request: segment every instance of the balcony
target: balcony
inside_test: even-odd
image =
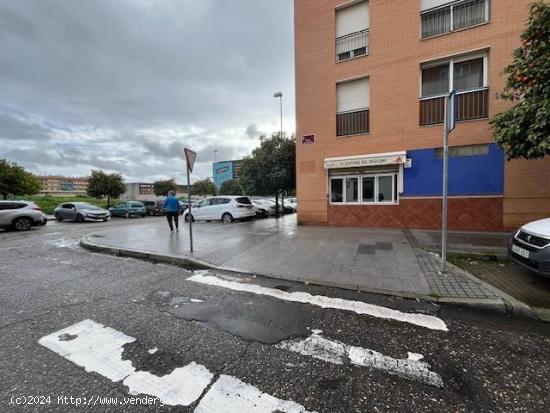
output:
[[[457,92],[455,109],[456,111],[456,120],[461,121],[479,119],[488,117],[488,88],[483,88],[471,91]],[[437,97],[421,98],[420,103],[419,120],[420,126],[424,126],[443,123],[444,121],[444,102],[445,96],[435,96]]]
[[[359,134],[364,134],[369,132],[369,109],[363,109],[361,110],[338,113],[336,121],[337,127],[337,136],[343,136]]]
[[[337,62],[343,61],[364,55],[368,55],[369,51],[369,30],[367,29],[360,31],[336,38],[336,58]]]

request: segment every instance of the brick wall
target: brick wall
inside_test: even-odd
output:
[[[328,224],[337,226],[397,227],[402,228],[441,229],[441,222],[442,200],[435,198],[418,199],[412,198],[402,198],[398,205],[387,206],[365,205],[328,205]],[[503,231],[502,215],[503,199],[499,197],[493,198],[450,198],[448,205],[448,229],[453,230]]]
[[[488,79],[489,89],[489,117],[503,110],[509,104],[495,98],[496,92],[502,90],[505,78],[500,73],[512,59],[512,52],[520,43],[519,37],[526,19],[529,0],[493,0],[491,6],[491,21],[486,24],[424,40],[420,39],[419,0],[370,0],[370,55],[335,64],[335,9],[344,0],[295,0],[296,89],[297,147],[297,195],[300,206],[298,216],[299,222],[318,223],[329,223],[327,200],[327,174],[323,167],[323,158],[330,157],[440,147],[442,139],[442,126],[419,127],[420,62],[481,49],[489,49]],[[336,82],[366,76],[370,77],[370,134],[336,138]],[[459,123],[449,140],[452,146],[492,142],[488,119]],[[300,135],[315,134],[315,144],[301,146]],[[524,171],[524,176],[533,177],[534,171]],[[516,172],[512,167],[507,173],[507,179]]]

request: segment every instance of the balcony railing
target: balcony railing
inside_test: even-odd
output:
[[[356,32],[336,38],[336,61],[342,61],[368,54],[369,52],[369,29]]]
[[[337,136],[342,136],[358,134],[364,134],[369,132],[369,109],[363,109],[361,110],[338,113],[336,121],[337,127]]]
[[[455,108],[457,121],[470,120],[484,118],[488,117],[488,88],[484,88],[476,90],[461,92],[457,92]],[[436,96],[438,97],[424,98],[420,100],[419,122],[421,126],[444,123],[444,96]]]

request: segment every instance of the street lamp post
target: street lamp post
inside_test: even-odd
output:
[[[274,98],[279,98],[280,100],[280,136],[282,139],[283,135],[283,120],[282,103],[283,93],[280,91],[273,94]],[[280,190],[277,190],[276,197],[276,217],[280,216],[279,215],[279,194]],[[282,204],[283,212],[284,214],[284,207]]]

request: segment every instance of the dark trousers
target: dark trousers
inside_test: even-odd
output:
[[[179,221],[179,213],[176,211],[169,211],[166,213],[166,217],[170,228],[172,230],[174,229],[173,225],[173,221],[175,224],[176,229],[178,229]]]

